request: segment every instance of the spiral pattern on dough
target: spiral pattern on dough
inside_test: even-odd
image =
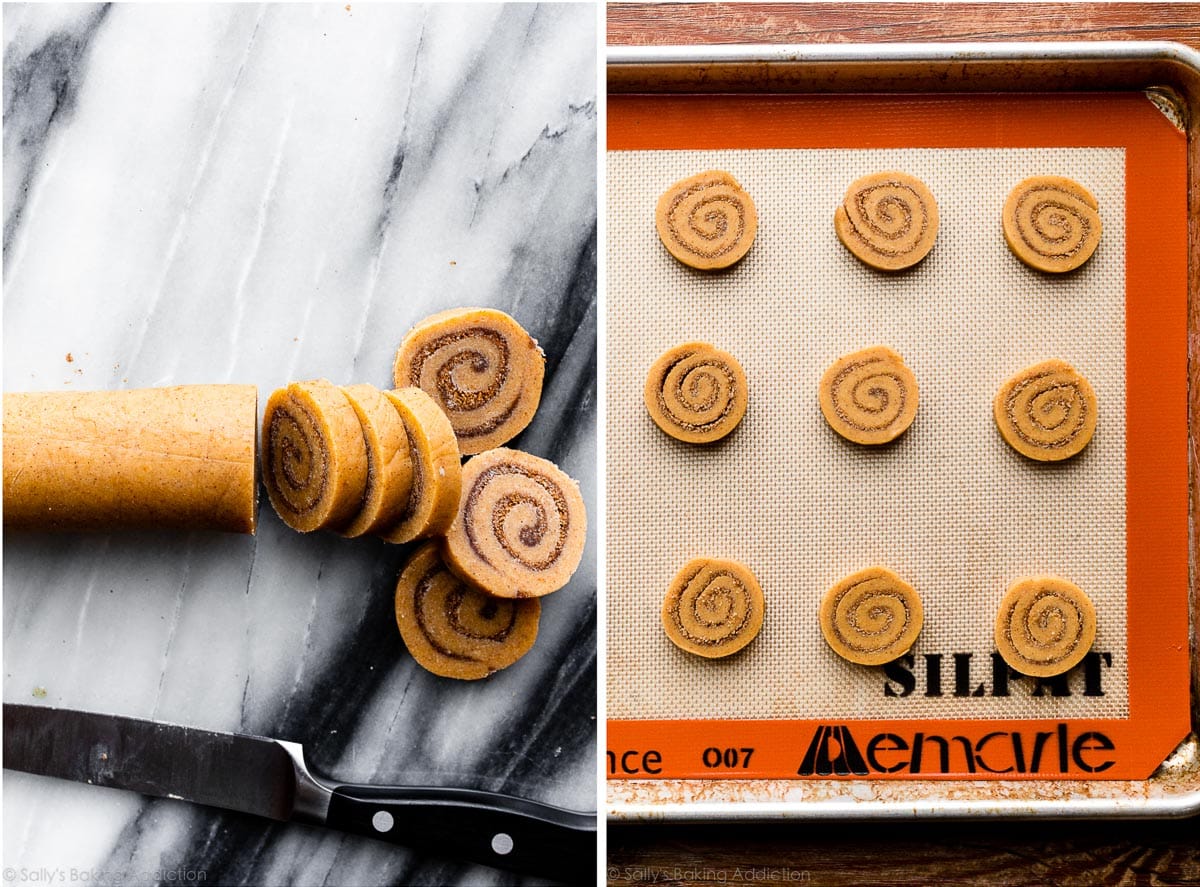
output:
[[[262,438],[263,478],[271,503],[285,523],[298,531],[305,532],[326,528],[341,529],[355,517],[362,503],[368,475],[368,462],[363,429],[351,404],[339,388],[324,380],[293,383],[272,393],[265,408]]]
[[[995,624],[995,638],[999,652],[1014,670],[1032,676],[1047,677],[1064,673],[1080,662],[1093,643],[1096,631],[1096,612],[1091,600],[1081,588],[1060,577],[1043,576],[1018,580],[1008,590],[1000,605]]]
[[[936,239],[939,221],[936,201],[926,185],[918,179],[905,173],[892,171],[865,176],[852,183],[835,215],[835,229],[844,246],[868,265],[885,270],[900,270],[916,264],[930,252]]]
[[[851,662],[867,665],[880,665],[891,661],[907,652],[913,645],[923,625],[923,609],[921,600],[915,589],[890,570],[880,567],[871,567],[843,579],[826,592],[821,604],[820,622],[824,637],[834,651]]]
[[[820,384],[819,401],[825,419],[838,434],[851,441],[863,444],[881,444],[893,440],[908,429],[915,417],[919,401],[919,393],[916,379],[899,354],[884,346],[876,346],[842,357],[827,370]]]
[[[671,641],[685,651],[707,658],[717,658],[730,655],[745,647],[760,631],[764,616],[764,600],[761,588],[752,572],[742,564],[732,561],[702,558],[689,562],[676,576],[669,587],[662,609],[663,626]]]
[[[1054,176],[1043,176],[1025,179],[1008,195],[1003,212],[1003,225],[1006,241],[1014,254],[1026,264],[1040,270],[1059,273],[1075,269],[1088,260],[1096,250],[1103,230],[1095,197],[1078,183],[1066,178]]]
[[[1027,457],[1040,461],[1061,461],[1077,454],[1089,443],[1095,431],[1097,420],[1097,404],[1095,394],[1089,382],[1070,365],[1060,360],[1048,360],[1027,368],[1008,380],[998,393],[994,402],[994,418],[1003,437],[1013,448]]]
[[[458,512],[446,538],[446,563],[458,576],[496,596],[506,597],[537,597],[554,591],[566,584],[581,560],[586,534],[586,510],[577,484],[551,462],[519,451],[500,448],[473,457],[463,468],[463,490]]]
[[[656,227],[666,249],[677,259],[687,265],[704,270],[719,269],[731,266],[746,255],[756,235],[757,217],[753,201],[728,172],[711,170],[684,179],[671,186],[659,199],[656,212]]]
[[[416,551],[401,574],[395,593],[395,609],[398,627],[406,645],[416,661],[429,671],[442,676],[468,680],[483,678],[514,663],[530,649],[536,637],[540,613],[540,603],[537,599],[517,600],[496,598],[466,584],[446,569],[435,542],[427,542]]]
[[[672,348],[656,361],[649,372],[644,392],[644,400],[651,417],[662,430],[673,437],[690,443],[709,443],[725,437],[741,422],[747,406],[747,388],[745,375],[739,363],[732,355],[701,342],[691,342]]]
[[[535,340],[509,315],[493,309],[466,308],[442,312],[425,319],[407,334],[396,354],[393,379],[397,387],[416,386],[432,396],[451,421],[462,454],[471,455],[498,446],[514,437],[530,423],[541,399],[545,359]]]

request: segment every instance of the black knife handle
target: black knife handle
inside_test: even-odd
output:
[[[341,785],[333,787],[325,825],[345,831],[385,840],[433,854],[572,884],[596,883],[596,817],[514,797],[466,789]]]

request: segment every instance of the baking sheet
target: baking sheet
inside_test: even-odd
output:
[[[928,88],[934,83],[982,90],[999,83],[1018,88],[1037,70],[1042,87],[1086,83],[1142,86],[1169,83],[1186,95],[1193,78],[1191,51],[1162,44],[1088,46],[1043,44],[1036,47],[959,45],[952,48],[928,45],[894,47],[707,47],[699,49],[618,50],[610,54],[610,92],[755,91],[765,87],[782,90],[802,84],[815,92],[850,92],[872,83],[885,89]],[[1063,815],[1178,815],[1195,805],[1195,740],[1188,739],[1151,779],[1102,783],[1066,781],[1039,783],[1036,792],[1013,782],[933,784],[924,781],[884,784],[871,780],[848,784],[835,781],[636,779],[609,783],[610,813],[622,818],[757,818],[765,816],[1026,815],[1048,810]],[[1187,117],[1187,108],[1166,104],[1176,120]],[[615,547],[613,519],[609,519],[610,552]],[[1155,94],[1177,95],[1170,87]],[[617,685],[610,670],[609,687]]]

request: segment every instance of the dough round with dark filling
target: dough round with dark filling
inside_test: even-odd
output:
[[[659,428],[672,437],[690,443],[711,443],[724,437],[734,430],[745,415],[748,401],[747,383],[743,369],[733,355],[702,342],[690,342],[672,348],[658,358],[649,371],[644,389],[644,401],[650,416]]]
[[[740,651],[757,636],[763,624],[765,605],[762,589],[752,571],[736,561],[706,558],[699,558],[691,561],[677,574],[668,589],[662,608],[662,622],[668,638],[682,650],[706,658],[721,658]]]
[[[397,353],[393,370],[395,387],[417,387],[429,394],[450,419],[462,455],[476,454],[510,441],[531,422],[541,399],[545,358],[536,341],[510,316],[498,310],[482,308],[462,308],[437,313],[418,323],[405,337]]]
[[[586,538],[586,509],[577,483],[551,462],[514,449],[500,448],[477,455],[463,465],[462,492],[456,516],[446,536],[444,554],[447,566],[463,580],[499,597],[539,597],[564,587],[580,563]]]
[[[540,614],[540,602],[536,599],[522,600],[502,599],[491,596],[463,582],[444,566],[437,542],[423,543],[411,557],[400,576],[395,593],[395,615],[404,643],[418,664],[437,675],[466,680],[483,678],[514,663],[528,652],[536,639]]]
[[[658,200],[655,219],[659,237],[670,254],[685,265],[702,270],[724,269],[736,263],[746,255],[753,243],[757,229],[757,215],[753,200],[729,173],[718,170],[709,170],[676,182]]]
[[[834,224],[837,235],[848,250],[865,263],[881,270],[895,271],[911,267],[926,257],[935,243],[939,225],[938,207],[933,195],[926,185],[915,177],[898,171],[887,171],[864,176],[851,184],[835,214]]]
[[[1078,182],[1059,176],[1039,176],[1026,179],[1016,186],[1006,200],[1002,214],[1002,224],[1006,242],[1015,256],[1028,266],[1045,272],[1062,273],[1076,269],[1090,259],[1099,245],[1102,229],[1096,198]]]

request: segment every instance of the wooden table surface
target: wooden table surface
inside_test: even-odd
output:
[[[682,826],[612,824],[607,828],[609,885],[701,885],[746,883],[822,885],[1135,885],[1200,885],[1200,819],[1156,822],[916,823],[850,823]],[[1004,3],[775,4],[767,3],[620,3],[607,6],[607,42],[611,45],[661,45],[703,43],[799,43],[1032,40],[1172,40],[1200,49],[1200,3]]]

